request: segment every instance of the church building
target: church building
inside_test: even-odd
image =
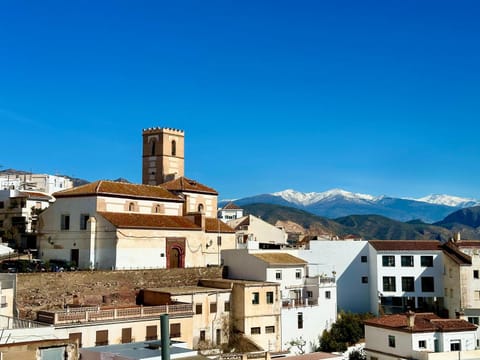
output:
[[[211,188],[184,176],[184,131],[167,128],[143,129],[142,176],[143,185],[102,180],[52,194],[57,200],[41,214],[39,224],[39,253],[42,260],[61,259],[73,262],[81,269],[125,269],[191,267],[201,267],[220,264],[220,250],[236,248],[234,230],[216,218],[218,193]]]

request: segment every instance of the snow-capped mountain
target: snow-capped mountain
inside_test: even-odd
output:
[[[373,214],[382,215],[396,220],[407,221],[419,219],[429,223],[441,220],[451,213],[459,209],[480,204],[477,200],[445,195],[432,195],[417,199],[399,198],[384,196],[374,196],[366,194],[354,193],[339,189],[334,189],[323,192],[313,192],[305,193],[289,189],[283,191],[267,194],[258,195],[236,200],[235,203],[239,206],[256,203],[265,203],[293,207],[321,216],[333,219],[350,215],[362,215]]]
[[[430,203],[430,204],[445,205],[455,207],[462,207],[460,208],[475,206],[480,204],[480,201],[470,198],[465,198],[454,196],[442,194],[434,194],[416,199],[412,199],[418,201]]]
[[[376,198],[370,195],[349,192],[341,189],[333,189],[323,192],[313,192],[305,193],[296,191],[292,189],[288,189],[283,191],[273,193],[272,195],[281,197],[285,200],[299,205],[306,206],[316,203],[320,201],[325,201],[330,199],[334,199],[340,197],[354,201],[361,201],[365,200],[370,201],[374,201]]]

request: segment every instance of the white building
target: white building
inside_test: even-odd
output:
[[[278,249],[287,244],[288,235],[283,228],[277,227],[253,215],[248,215],[243,217],[227,221],[227,224],[236,230],[236,240],[237,248],[242,249],[263,249],[274,248]]]
[[[68,177],[44,174],[26,174],[14,173],[10,174],[3,172],[0,176],[0,190],[28,190],[42,192],[49,194],[71,188],[73,187],[73,181]]]
[[[305,249],[300,249],[291,253],[308,262],[309,266],[309,272],[313,275],[320,275],[324,274],[328,276],[335,272],[337,297],[337,304],[339,309],[346,311],[361,313],[370,311],[369,271],[368,254],[368,242],[364,241],[344,240],[340,241],[322,240],[311,240]]]
[[[232,202],[230,202],[218,210],[218,218],[223,221],[225,222],[243,217],[244,215],[244,211],[238,206]]]
[[[200,267],[220,264],[220,249],[230,249],[235,247],[234,230],[216,218],[216,194],[208,187],[181,177],[171,183],[166,183],[170,190],[163,186],[141,185],[108,181],[99,181],[54,194],[57,201],[41,214],[40,257],[45,260],[60,259],[75,262],[80,268],[115,269],[192,267]],[[185,192],[179,191],[177,186],[185,188]]]
[[[290,348],[290,342],[301,338],[306,341],[308,352],[313,351],[312,346],[318,339],[324,329],[329,329],[332,323],[336,321],[337,310],[335,278],[327,276],[309,275],[306,261],[282,251],[250,250],[224,250],[222,254],[222,261],[227,268],[228,278],[266,281],[279,283],[282,302],[281,317],[282,325],[282,343],[283,349]]]
[[[480,357],[480,351],[475,350],[477,345],[476,326],[461,319],[443,319],[432,313],[410,313],[389,315],[378,318],[370,319],[365,321],[365,350],[368,360],[395,360],[399,359],[442,360],[472,359]]]

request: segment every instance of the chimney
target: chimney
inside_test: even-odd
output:
[[[414,328],[415,320],[415,313],[413,311],[409,310],[406,314],[407,318],[407,324],[410,329],[412,329]]]
[[[201,212],[196,212],[194,213],[190,213],[188,214],[188,218],[192,221],[198,226],[202,228],[201,229],[205,230],[205,214]]]

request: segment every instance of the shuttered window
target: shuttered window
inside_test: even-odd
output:
[[[146,329],[146,340],[156,340],[158,339],[157,330],[157,326],[155,325],[151,325],[153,326],[147,326]]]
[[[108,330],[98,330],[96,333],[96,339],[95,346],[108,345]]]
[[[172,323],[174,324],[170,324],[170,337],[172,338],[176,338],[181,337],[181,324],[179,323]]]
[[[132,342],[132,338],[131,333],[132,335],[132,329],[130,328],[123,328],[122,331],[122,338],[121,342],[124,343],[128,343]]]

